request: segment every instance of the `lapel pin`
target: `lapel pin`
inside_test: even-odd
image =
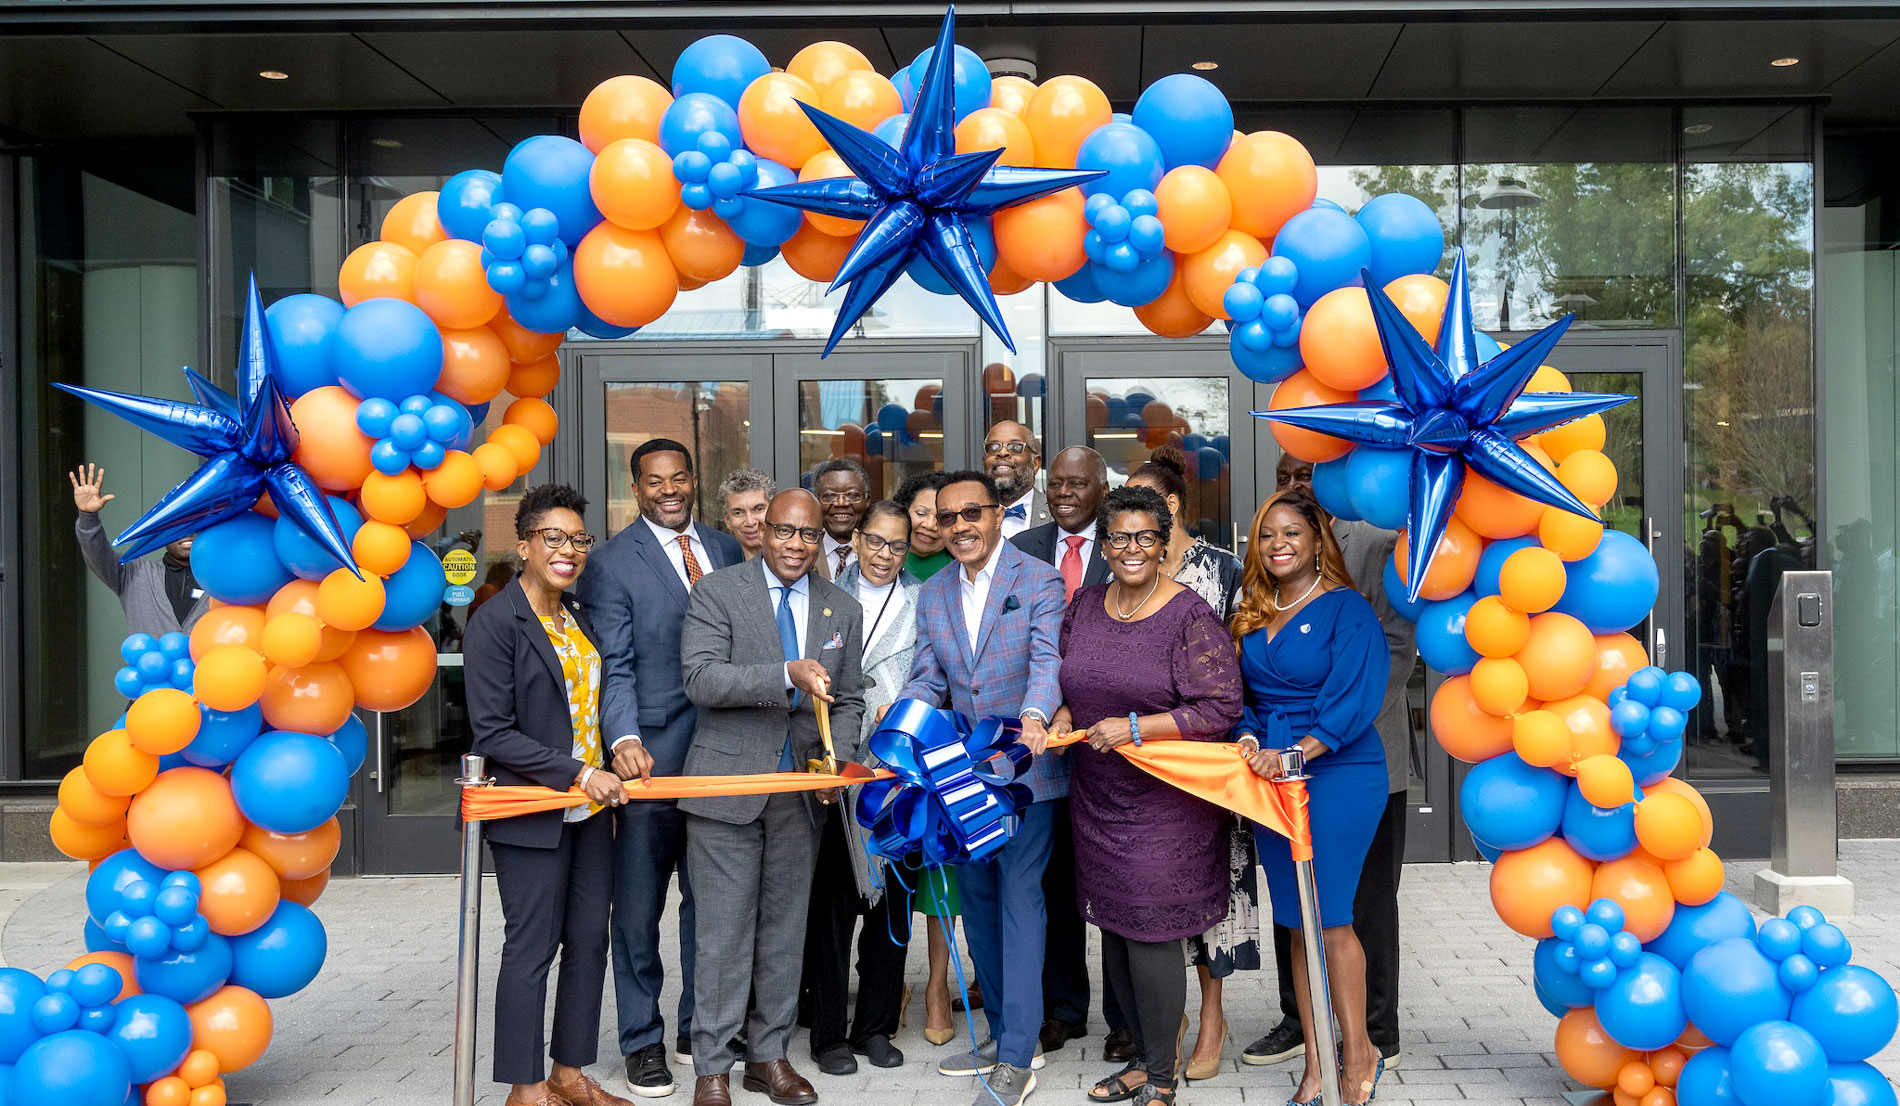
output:
[[[832,614],[832,610],[829,608],[824,608],[822,611],[822,615],[829,618]]]

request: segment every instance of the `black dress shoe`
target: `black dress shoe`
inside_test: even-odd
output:
[[[832,1076],[845,1076],[855,1074],[859,1067],[850,1047],[840,1044],[835,1044],[813,1053],[813,1059],[820,1071],[824,1074]]]
[[[1124,1027],[1110,1029],[1104,1040],[1103,1051],[1103,1060],[1109,1062],[1127,1062],[1134,1058],[1135,1047],[1131,1029]]]
[[[854,1051],[864,1054],[872,1065],[879,1068],[894,1068],[901,1067],[905,1061],[903,1053],[893,1045],[889,1037],[881,1034],[869,1036],[860,1046],[854,1046]]]
[[[1046,1053],[1062,1049],[1067,1041],[1086,1036],[1086,1028],[1082,1025],[1056,1018],[1050,1018],[1043,1023],[1040,1030],[1039,1039],[1042,1050]]]
[[[656,1098],[671,1096],[675,1090],[674,1078],[667,1064],[664,1045],[656,1042],[625,1057],[626,1078],[629,1090],[635,1097]]]

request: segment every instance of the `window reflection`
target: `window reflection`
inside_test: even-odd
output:
[[[740,381],[607,383],[604,387],[607,479],[611,492],[606,503],[608,538],[636,520],[639,511],[632,492],[630,460],[635,449],[652,438],[670,438],[691,448],[699,478],[695,517],[711,526],[719,521],[717,486],[726,473],[750,466],[750,386]]]
[[[1121,486],[1130,474],[1164,445],[1179,448],[1184,456],[1188,495],[1180,521],[1194,536],[1232,551],[1234,515],[1231,502],[1231,476],[1229,381],[1224,377],[1184,377],[1164,378],[1092,377],[1085,379],[1087,445],[1101,453],[1110,468],[1110,486]]]
[[[832,458],[848,458],[865,466],[871,500],[886,498],[907,478],[921,472],[942,470],[944,457],[942,378],[804,381],[798,386],[798,449],[800,478],[807,476],[816,465]]]

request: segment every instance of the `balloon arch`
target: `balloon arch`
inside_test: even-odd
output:
[[[338,274],[342,300],[295,294],[264,308],[252,286],[235,397],[186,370],[196,404],[72,389],[206,460],[118,540],[129,558],[194,532],[193,569],[217,603],[188,636],[128,638],[116,684],[132,703],[61,785],[51,835],[66,855],[91,861],[82,956],[47,978],[0,968],[0,1100],[91,1106],[219,1106],[223,1075],[256,1062],[271,1039],[270,1000],[311,984],[325,957],[325,933],[313,910],[341,840],[336,815],[367,744],[354,709],[401,710],[433,685],[436,647],[422,625],[444,599],[445,571],[422,539],[453,509],[517,482],[555,435],[556,349],[570,328],[613,339],[661,318],[679,293],[780,255],[801,276],[846,288],[828,350],[899,276],[967,301],[1008,342],[994,298],[1047,281],[1073,300],[1125,304],[1156,335],[1188,338],[1223,320],[1240,370],[1276,387],[1267,416],[1283,449],[1315,464],[1315,491],[1333,513],[1407,531],[1384,578],[1388,597],[1417,624],[1420,655],[1448,677],[1430,702],[1432,730],[1448,753],[1471,764],[1460,808],[1491,869],[1491,896],[1506,925],[1532,939],[1537,998],[1557,1017],[1554,1048],[1565,1073],[1629,1106],[1894,1102],[1893,1090],[1867,1061],[1894,1033],[1896,998],[1879,975],[1853,964],[1843,933],[1810,909],[1760,924],[1726,892],[1706,802],[1673,776],[1698,682],[1653,668],[1629,632],[1656,602],[1657,572],[1643,544],[1598,521],[1617,489],[1600,411],[1628,397],[1577,395],[1543,359],[1562,323],[1506,351],[1473,330],[1461,256],[1443,281],[1444,234],[1429,206],[1407,195],[1377,196],[1351,214],[1318,196],[1314,160],[1287,134],[1234,132],[1232,109],[1213,83],[1184,73],[1156,80],[1125,116],[1085,77],[992,78],[945,21],[936,45],[888,78],[845,43],[813,43],[777,70],[744,39],[716,34],[685,49],[668,88],[636,75],[608,79],[581,106],[578,141],[549,134],[519,143],[498,172],[474,168],[393,205],[377,240],[350,253]],[[506,400],[500,423],[475,442],[492,403]]]

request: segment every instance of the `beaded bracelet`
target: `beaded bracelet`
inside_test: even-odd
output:
[[[1142,745],[1142,740],[1139,728],[1138,716],[1136,712],[1131,711],[1128,716],[1132,739],[1132,743],[1138,747]]]

